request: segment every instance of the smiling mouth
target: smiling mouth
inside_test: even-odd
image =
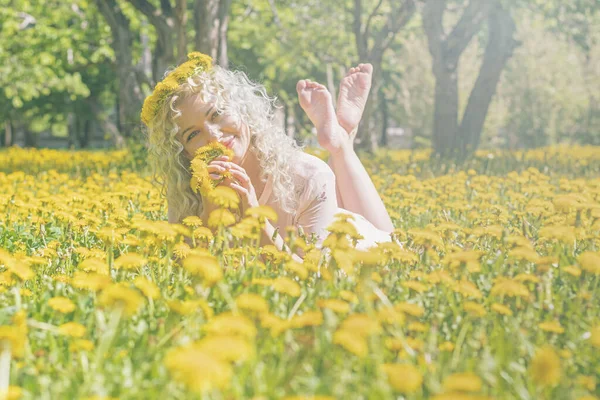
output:
[[[236,138],[233,136],[231,137],[226,139],[221,142],[225,147],[230,148],[232,147],[233,141]]]

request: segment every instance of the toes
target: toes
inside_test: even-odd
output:
[[[372,64],[368,63],[364,64],[362,64],[362,71],[368,73],[372,73],[373,69],[373,68]]]
[[[307,88],[307,80],[299,80],[296,86],[296,90],[299,92],[300,92]]]

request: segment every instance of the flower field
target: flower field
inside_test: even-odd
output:
[[[257,247],[258,231],[269,210],[260,208],[235,220],[235,202],[227,201],[205,227],[198,218],[188,217],[181,226],[166,223],[166,204],[141,164],[125,152],[70,152],[10,149],[0,152],[0,391],[8,389],[9,399],[189,399],[561,399],[588,400],[600,398],[600,148],[551,148],[513,154],[482,151],[464,168],[428,161],[429,152],[392,151],[366,161],[395,223],[394,241],[362,253],[352,249],[357,234],[348,221],[337,219],[322,253],[295,231],[285,232],[292,248],[300,247],[306,255],[303,265],[271,246]]]

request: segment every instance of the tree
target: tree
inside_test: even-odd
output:
[[[444,29],[443,18],[449,0],[427,0],[423,10],[423,26],[428,39],[428,45],[433,61],[433,73],[436,79],[433,130],[433,153],[442,157],[453,156],[463,158],[478,147],[485,119],[503,69],[517,44],[513,37],[515,25],[509,10],[504,7],[499,0],[470,0],[453,29],[447,35]],[[458,76],[457,71],[461,54],[486,21],[488,26],[488,38],[482,64],[474,87],[469,97],[467,106],[460,122],[458,118]]]
[[[405,0],[401,2],[396,0],[391,0],[387,3],[383,0],[379,0],[370,13],[366,14],[364,0],[353,0],[353,21],[352,25],[359,61],[364,63],[368,62],[373,65],[372,95],[368,99],[360,126],[358,135],[361,139],[361,145],[371,151],[377,150],[378,144],[376,130],[371,127],[371,123],[376,97],[379,93],[382,80],[382,67],[384,55],[401,29],[411,20],[416,11],[416,4],[414,0]],[[376,21],[383,18],[383,23],[378,27]]]
[[[197,50],[210,55],[220,65],[227,68],[229,63],[228,54],[227,35],[229,23],[231,4],[231,0],[195,0],[194,5],[195,46]]]
[[[92,110],[84,106],[88,99],[101,97],[113,89],[114,76],[108,67],[110,63],[110,49],[106,44],[105,26],[96,22],[93,11],[84,0],[67,3],[54,1],[44,3],[13,0],[9,6],[0,8],[0,34],[3,38],[0,56],[0,113],[4,134],[3,145],[13,144],[16,133],[23,133],[26,145],[36,145],[37,134],[42,131],[50,131],[56,134],[72,137],[76,119],[91,121],[96,117]]]
[[[133,48],[135,35],[130,26],[130,20],[122,11],[116,0],[95,0],[96,5],[110,28],[112,36],[111,44],[115,55],[115,68],[118,82],[117,99],[118,118],[116,128],[105,118],[101,118],[103,128],[113,137],[115,142],[120,148],[124,143],[122,136],[129,137],[133,135],[139,125],[139,118],[141,107],[143,101],[142,82],[144,76],[134,64],[133,60],[134,54]],[[90,102],[90,106],[98,113],[102,112],[96,102]]]

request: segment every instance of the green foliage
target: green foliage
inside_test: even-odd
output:
[[[67,3],[58,1],[11,1],[10,6],[0,8],[0,35],[4,44],[0,49],[0,99],[0,120],[9,119],[23,123],[34,132],[52,128],[58,130],[65,127],[65,113],[92,114],[82,101],[91,96],[99,96],[114,86],[114,75],[111,69],[112,50],[108,45],[109,31],[86,0],[79,0]]]

